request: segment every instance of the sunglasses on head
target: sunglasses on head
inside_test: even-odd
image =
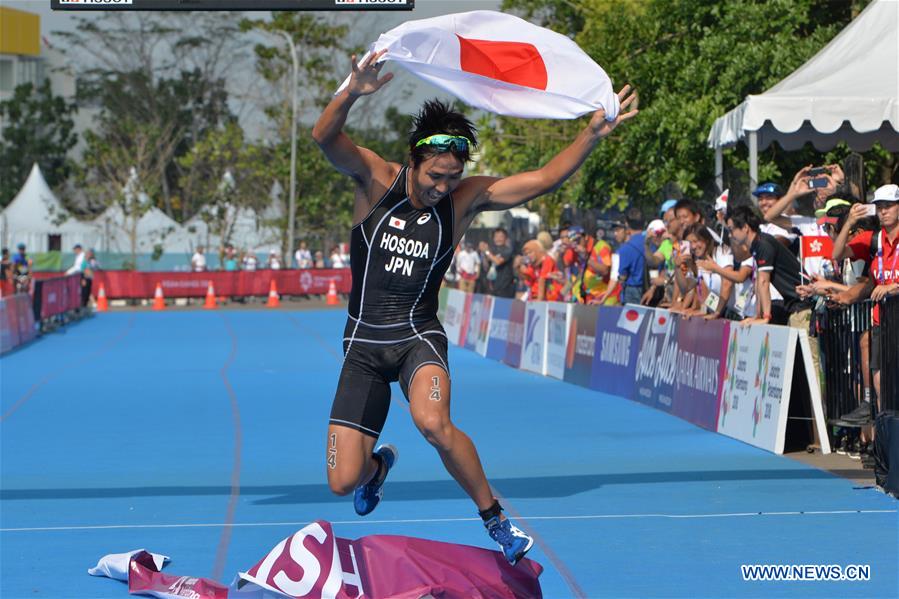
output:
[[[427,145],[433,147],[439,152],[445,152],[452,151],[463,152],[468,150],[470,142],[466,137],[444,134],[435,134],[418,141],[415,145],[416,148],[423,145]]]

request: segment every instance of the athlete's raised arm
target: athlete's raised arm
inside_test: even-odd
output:
[[[355,54],[351,57],[352,71],[347,87],[334,97],[321,114],[312,131],[312,136],[330,162],[341,172],[350,176],[364,187],[371,180],[373,169],[387,167],[386,162],[375,153],[356,145],[343,131],[347,116],[351,107],[359,97],[371,94],[377,91],[392,79],[392,73],[388,73],[379,78],[380,70],[384,63],[376,63],[386,50],[370,55],[357,66]]]
[[[503,210],[517,206],[542,195],[558,189],[583,163],[601,139],[610,134],[619,124],[632,118],[638,113],[638,96],[636,90],[632,90],[630,85],[625,85],[618,94],[621,108],[616,119],[612,121],[606,120],[605,109],[600,109],[593,113],[590,123],[578,135],[572,143],[539,169],[500,178],[494,177],[471,177],[465,181],[473,199],[468,211]]]

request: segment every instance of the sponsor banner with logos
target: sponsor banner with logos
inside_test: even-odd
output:
[[[522,350],[520,366],[521,369],[545,375],[546,338],[547,334],[547,303],[534,301],[526,303],[524,339]]]
[[[547,324],[545,370],[545,374],[563,380],[565,371],[565,363],[568,323],[574,305],[558,302],[548,302],[547,307]]]
[[[512,300],[508,321],[506,350],[503,362],[513,367],[518,368],[521,362],[522,354],[522,348],[524,340],[524,328],[526,308],[526,303],[520,300]]]
[[[721,320],[707,321],[697,318],[685,319],[675,316],[678,321],[677,351],[674,401],[671,412],[679,417],[711,431],[716,431],[721,387],[723,380],[725,362],[724,358],[730,321]]]
[[[485,356],[487,351],[490,333],[492,315],[494,303],[496,298],[490,295],[484,295],[481,310],[481,317],[476,338],[474,350],[480,355]]]
[[[466,293],[455,289],[450,289],[447,296],[445,316],[443,322],[443,326],[449,342],[457,345],[460,337],[466,301]]]
[[[458,339],[454,339],[454,342],[461,347],[465,347],[471,316],[471,306],[473,299],[473,294],[465,293],[462,315],[462,320]]]
[[[646,313],[646,322],[641,332],[639,353],[638,352],[633,392],[631,398],[648,406],[668,412],[672,411],[677,370],[677,333],[678,321],[668,311],[656,309]]]
[[[439,320],[443,322],[445,317],[446,307],[447,300],[450,288],[442,285],[438,293],[438,308],[437,315]]]
[[[717,426],[718,432],[772,452],[782,453],[785,439],[786,423],[797,341],[797,330],[781,326],[754,325],[749,327],[731,326],[727,339],[725,367]]]
[[[471,294],[467,309],[468,317],[467,322],[467,326],[464,326],[464,345],[465,349],[474,350],[477,343],[478,335],[483,314],[484,295],[480,294]]]
[[[506,354],[510,312],[514,300],[505,298],[494,297],[492,310],[485,357],[499,361],[504,361]]]
[[[600,311],[606,312],[606,308],[598,310],[596,306],[579,304],[572,304],[570,321],[568,326],[567,345],[565,361],[564,381],[589,388],[596,346],[597,319]]]
[[[796,359],[802,360],[807,375],[801,385],[806,386],[823,453],[830,453],[820,390],[813,374],[807,333],[786,327],[753,325],[744,328],[723,320],[685,319],[666,310],[636,306],[600,307],[550,302],[527,302],[477,295],[469,299],[471,318],[466,344],[491,358],[521,369],[550,375],[605,393],[630,399],[669,413],[708,430],[718,432],[778,454],[784,452],[787,418]],[[457,334],[466,305],[463,293],[451,291],[447,303],[448,322],[454,319]],[[456,338],[451,327],[446,329],[451,340]],[[795,395],[804,401],[805,392]]]
[[[643,331],[648,326],[654,312],[650,309],[632,306],[618,307],[604,307],[598,309],[595,333],[595,346],[589,388],[630,399],[633,395],[640,347]]]

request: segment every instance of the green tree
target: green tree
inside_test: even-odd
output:
[[[218,129],[211,130],[191,148],[190,152],[178,159],[178,165],[184,177],[191,177],[191,183],[182,182],[182,187],[192,186],[195,200],[202,206],[200,213],[203,219],[209,226],[211,233],[221,239],[223,245],[230,243],[239,209],[248,208],[259,213],[269,204],[269,189],[273,180],[267,166],[272,160],[271,152],[263,145],[247,144],[243,131],[236,122],[231,122]]]
[[[154,201],[172,217],[184,221],[201,208],[194,196],[195,187],[201,184],[188,172],[182,172],[179,161],[207,132],[236,119],[229,105],[227,78],[245,54],[241,45],[245,41],[238,28],[238,18],[232,13],[195,13],[188,19],[183,13],[106,13],[98,17],[77,17],[76,31],[56,33],[66,41],[72,53],[91,58],[78,61],[79,97],[84,103],[101,107],[107,126],[114,125],[116,119],[157,124],[160,131],[169,132],[178,142],[161,146],[168,154],[160,158],[164,164],[163,175]]]
[[[106,206],[118,206],[124,217],[124,231],[130,243],[131,265],[136,265],[137,243],[137,222],[153,205],[151,199],[159,195],[167,164],[166,160],[179,139],[173,124],[161,125],[157,122],[136,120],[130,117],[117,118],[112,115],[105,114],[100,116],[100,133],[90,130],[84,135],[87,145],[78,174],[79,184]]]
[[[336,75],[344,73],[347,53],[343,44],[347,31],[347,25],[336,24],[326,16],[313,13],[274,12],[270,20],[245,20],[240,24],[243,30],[268,34],[266,43],[257,44],[254,49],[257,59],[257,71],[272,88],[264,109],[273,129],[266,150],[270,159],[266,165],[266,172],[286,192],[281,195],[285,217],[281,223],[282,239],[286,240],[288,224],[290,161],[290,143],[292,120],[292,59],[282,34],[290,35],[296,49],[299,68],[296,183],[296,212],[294,216],[298,238],[309,237],[325,239],[344,235],[351,222],[353,195],[352,187],[329,164],[312,140],[310,123],[329,100],[330,95],[340,82]],[[291,255],[294,248],[283,248],[285,255]]]
[[[726,0],[712,3],[701,0],[620,0],[612,3],[605,0],[505,0],[502,6],[574,37],[575,41],[608,72],[617,87],[629,81],[640,91],[640,115],[600,144],[573,180],[544,201],[544,212],[556,213],[563,202],[590,207],[623,207],[634,202],[653,208],[675,185],[685,196],[710,198],[714,174],[714,156],[705,143],[714,119],[741,103],[747,94],[763,92],[807,61],[842,29],[868,1],[834,2],[827,0],[774,0],[762,3],[745,0]],[[572,140],[585,121],[537,121],[491,117],[484,119],[485,163],[490,168],[507,173],[532,168],[541,164]],[[759,155],[760,177],[787,180],[801,165],[822,162],[822,157],[809,149],[788,153],[773,145]],[[742,145],[725,155],[729,166],[746,168],[746,149]],[[827,156],[831,159],[846,156],[845,148]]]
[[[76,110],[76,104],[52,93],[49,81],[45,80],[41,86],[36,88],[30,83],[17,86],[12,98],[0,103],[0,167],[0,207],[5,207],[15,196],[26,179],[34,163],[38,163],[48,184],[57,188],[63,185],[71,174],[72,164],[66,153],[77,143],[72,116]]]

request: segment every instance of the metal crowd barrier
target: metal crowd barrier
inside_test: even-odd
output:
[[[881,342],[881,356],[882,360],[881,377],[881,411],[888,411],[895,412],[899,411],[899,296],[891,296],[880,302]]]
[[[828,307],[820,318],[819,340],[824,364],[824,401],[827,420],[832,421],[853,410],[858,406],[864,391],[862,367],[868,364],[868,356],[862,356],[863,337],[870,343],[870,331],[872,324],[872,302],[866,301],[846,307]]]
[[[841,415],[851,412],[858,406],[864,392],[864,369],[869,363],[870,349],[873,339],[870,333],[872,326],[872,309],[875,303],[869,300],[846,307],[828,307],[820,317],[819,340],[824,358],[824,388],[826,416],[829,421],[837,421]],[[878,411],[899,411],[899,297],[893,296],[879,302],[881,329],[880,341],[881,369],[881,395]],[[871,374],[870,385],[874,389],[874,380]]]

